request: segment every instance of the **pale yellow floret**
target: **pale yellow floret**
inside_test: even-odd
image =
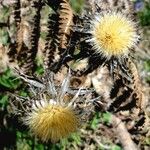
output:
[[[129,48],[133,47],[137,41],[138,40],[138,36],[136,32],[136,27],[135,23],[124,15],[118,12],[119,13],[116,12],[112,13],[106,13],[102,15],[97,16],[97,20],[94,20],[93,27],[91,33],[92,33],[92,37],[91,41],[97,53],[101,53],[105,56],[108,57],[115,56],[119,57],[120,56],[125,55],[129,53]]]
[[[46,103],[43,107],[38,107],[28,114],[27,118],[26,119],[26,123],[29,127],[33,134],[40,138],[41,140],[45,142],[49,141],[56,142],[62,138],[67,137],[70,133],[74,132],[78,129],[79,125],[79,118],[75,113],[73,109],[69,107],[65,107],[57,104],[53,105],[55,104]]]

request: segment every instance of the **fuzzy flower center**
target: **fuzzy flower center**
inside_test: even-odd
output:
[[[79,125],[79,118],[75,113],[72,108],[68,107],[65,107],[57,104],[53,105],[48,103],[46,104],[43,105],[45,106],[38,107],[31,112],[27,118],[27,126],[28,124],[30,128],[33,133],[34,134],[41,139],[41,140],[46,142],[50,140],[53,142],[57,142],[60,139],[66,137],[71,133],[76,131],[78,129]]]
[[[91,33],[92,33],[92,38],[91,40],[94,46],[94,47],[98,53],[101,53],[107,57],[125,55],[123,54],[128,54],[129,48],[131,48],[137,42],[138,38],[135,27],[135,23],[131,20],[122,14],[120,13],[106,13],[105,15],[104,13],[102,17],[100,14],[94,22]]]

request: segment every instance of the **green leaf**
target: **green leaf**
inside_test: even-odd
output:
[[[139,12],[138,15],[140,19],[141,25],[144,26],[149,26],[150,24],[150,6],[148,2],[145,2],[145,9],[144,7],[143,11]]]
[[[44,69],[43,66],[38,66],[36,70],[36,74],[38,75],[42,75],[44,73]]]
[[[1,75],[0,78],[0,85],[4,85],[3,86],[11,89],[15,89],[20,85],[21,81],[19,79],[15,79],[17,78],[13,75],[12,74],[11,70],[9,69],[7,70],[6,71],[6,72]]]
[[[60,149],[65,150],[67,145],[68,145],[68,139],[64,138],[65,139],[60,140],[60,143],[62,148]]]
[[[118,145],[114,145],[114,147],[113,145],[111,150],[121,150],[123,149],[119,146]]]
[[[97,113],[94,117],[92,121],[91,122],[91,128],[95,130],[96,129],[98,124],[99,124],[99,114]]]
[[[22,137],[22,133],[18,131],[17,132],[16,134],[18,139]]]
[[[0,8],[0,18],[1,22],[6,21],[9,15],[10,15],[9,12],[9,8],[8,7],[4,7],[4,6]]]
[[[0,37],[0,43],[4,45],[7,45],[8,43],[9,37],[8,32],[4,30],[0,30],[0,35],[1,39]]]
[[[0,95],[0,107],[3,108],[8,104],[8,97],[9,99],[8,95]]]
[[[150,147],[150,137],[147,137],[145,140],[146,145],[149,145]]]
[[[25,91],[23,90],[25,89],[22,89],[19,94],[20,96],[27,97],[28,95],[29,94]]]
[[[81,141],[80,134],[76,133],[73,133],[71,136],[71,137],[75,142],[76,144],[80,145],[81,143]]]
[[[85,2],[85,0],[70,0],[71,5],[75,12],[79,14],[79,12],[80,14],[82,10]]]
[[[102,114],[102,119],[101,117],[102,122],[107,123],[105,124],[110,124],[111,122],[111,115],[112,117],[111,113],[107,112]]]

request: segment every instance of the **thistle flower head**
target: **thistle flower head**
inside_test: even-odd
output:
[[[97,14],[97,15],[94,20],[91,21],[91,30],[90,32],[92,36],[92,38],[88,40],[93,46],[97,53],[101,54],[107,58],[111,58],[111,56],[119,57],[125,55],[126,55],[129,53],[129,49],[133,47],[136,43],[138,40],[138,36],[136,32],[136,24],[129,18],[128,18],[123,14],[119,12],[106,12],[102,14]]]
[[[61,139],[69,136],[72,132],[76,132],[80,126],[81,124],[83,115],[82,110],[80,110],[76,108],[77,104],[80,100],[79,95],[81,93],[81,89],[77,90],[77,92],[72,91],[69,87],[70,79],[70,72],[67,76],[63,81],[61,86],[56,86],[54,82],[54,78],[52,72],[45,77],[45,78],[43,83],[32,79],[31,77],[25,76],[22,74],[20,74],[22,79],[23,79],[31,85],[37,88],[32,88],[33,94],[34,92],[33,98],[28,98],[28,105],[26,108],[25,117],[23,117],[23,121],[29,128],[33,134],[44,142],[49,142],[47,141],[55,142],[59,141]],[[66,96],[70,94],[68,97]]]
[[[78,116],[73,109],[73,108],[66,106],[64,106],[52,100],[48,101],[40,100],[42,101],[36,101],[36,102],[32,107],[32,111],[28,113],[28,114],[25,119],[26,119],[26,123],[29,127],[31,131],[34,135],[38,137],[43,141],[47,142],[49,140],[53,141],[51,142],[56,142],[60,139],[66,137],[71,133],[77,131],[78,128],[80,124],[80,121]]]

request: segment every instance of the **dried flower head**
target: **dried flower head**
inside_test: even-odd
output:
[[[28,102],[25,104],[24,102],[25,117],[23,117],[23,123],[27,125],[33,134],[44,142],[49,142],[47,141],[56,142],[63,138],[67,137],[72,133],[77,131],[80,126],[82,121],[83,121],[85,112],[82,110],[76,107],[78,102],[81,100],[79,95],[80,95],[83,90],[79,89],[76,93],[75,91],[70,89],[69,87],[70,79],[70,72],[67,76],[63,81],[61,86],[56,86],[54,83],[54,78],[52,73],[50,73],[44,78],[44,82],[43,83],[31,78],[31,77],[20,74],[20,77],[30,85],[35,87],[31,89],[33,93],[33,98],[28,98]],[[80,101],[84,104],[85,104],[84,101]]]
[[[90,41],[97,53],[101,54],[107,58],[109,59],[110,58],[113,56],[118,57],[125,55],[126,55],[129,53],[129,49],[133,47],[137,42],[138,40],[138,36],[136,30],[136,25],[131,19],[127,17],[123,14],[119,12],[103,12],[102,14],[98,14],[96,15],[94,20],[92,20],[91,25],[92,28],[91,29],[92,38],[87,41]]]
[[[43,141],[48,142],[46,141],[51,140],[52,142],[56,142],[60,139],[66,137],[71,133],[77,131],[78,128],[80,124],[80,121],[78,116],[72,107],[66,106],[59,103],[53,100],[48,101],[40,100],[41,101],[37,101],[32,107],[32,111],[28,113],[25,123],[27,124],[32,132],[33,133]]]

